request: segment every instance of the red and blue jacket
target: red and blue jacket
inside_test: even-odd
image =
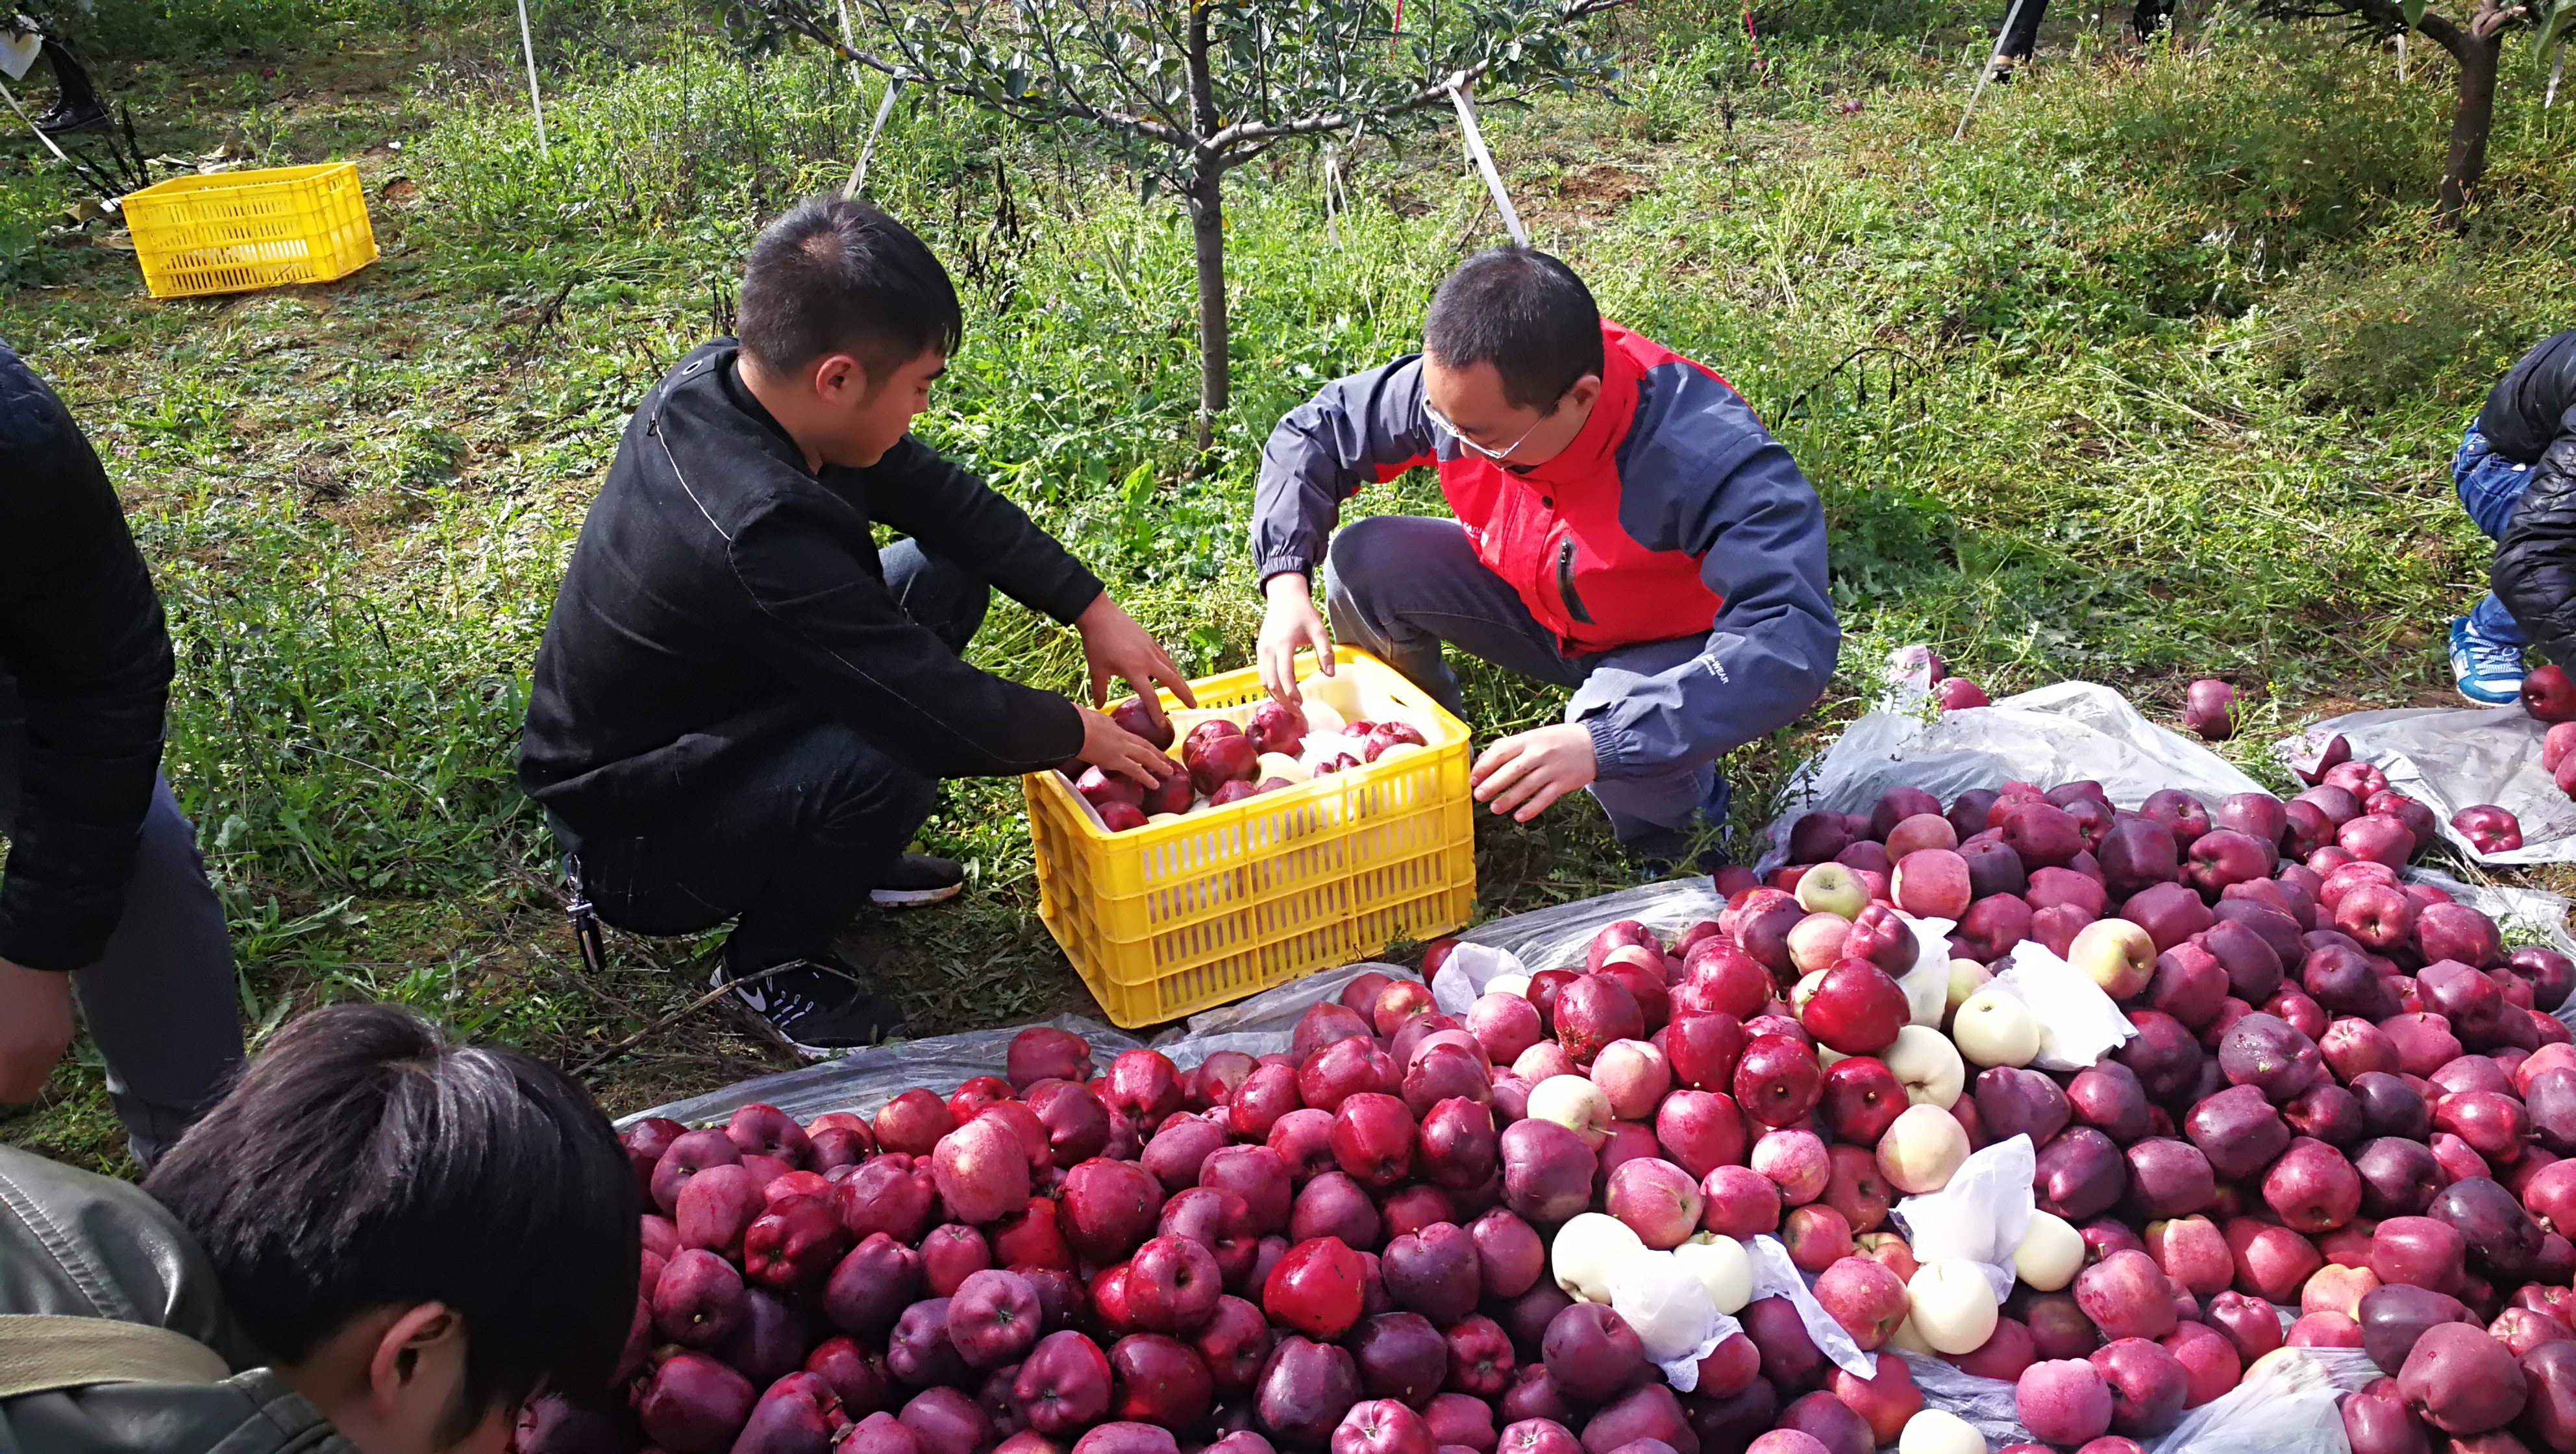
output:
[[[1711,759],[1793,720],[1822,693],[1834,669],[1840,637],[1827,591],[1825,523],[1817,493],[1741,397],[1712,370],[1606,321],[1603,390],[1585,426],[1563,453],[1541,466],[1504,466],[1465,448],[1426,414],[1420,355],[1335,381],[1280,422],[1265,445],[1251,539],[1259,578],[1314,569],[1344,500],[1417,466],[1435,466],[1445,498],[1487,567],[1504,578],[1571,659],[1647,642],[1704,635],[1701,653],[1646,683],[1590,720],[1603,777],[1639,777]]]

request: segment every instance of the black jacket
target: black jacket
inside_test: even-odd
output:
[[[2516,620],[2553,662],[2576,668],[2576,329],[2551,337],[2527,354],[2492,391],[2478,419],[2479,431],[2499,454],[2532,467],[2532,475],[2500,541],[2491,568],[2491,585]]]
[[[0,1450],[36,1454],[356,1454],[352,1446],[274,1371],[225,1305],[214,1273],[187,1231],[159,1204],[135,1186],[76,1170],[0,1145],[0,1314],[114,1319],[169,1330],[205,1344],[232,1372],[217,1382],[105,1382],[0,1400]]]
[[[12,840],[4,878],[0,876],[0,958],[30,968],[68,971],[97,961],[122,914],[141,825],[154,793],[173,661],[160,604],[100,461],[60,400],[5,344],[0,344],[0,698],[13,682],[24,722],[24,753],[17,783],[0,783],[0,823]]]
[[[910,769],[931,777],[1017,774],[1064,762],[1080,749],[1083,730],[1072,702],[971,667],[898,607],[885,582],[873,527],[890,525],[1033,608],[1068,623],[1100,595],[1102,584],[1017,506],[909,435],[871,468],[807,471],[800,450],[738,379],[735,342],[723,338],[693,351],[639,405],[583,528],[539,651],[518,765],[521,784],[575,834],[644,832],[740,756],[792,728],[835,717]]]

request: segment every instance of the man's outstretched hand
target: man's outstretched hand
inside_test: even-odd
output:
[[[35,1100],[68,1047],[74,1033],[69,974],[31,969],[0,959],[0,1103],[19,1104]]]
[[[1111,773],[1122,775],[1149,789],[1171,774],[1183,769],[1149,741],[1124,729],[1098,711],[1077,707],[1084,731],[1084,742],[1077,759]]]
[[[1314,650],[1320,671],[1328,677],[1335,674],[1333,647],[1324,620],[1313,604],[1310,583],[1303,574],[1291,571],[1272,576],[1263,586],[1268,603],[1258,639],[1257,658],[1261,679],[1272,698],[1292,708],[1302,705],[1294,662],[1299,650]]]
[[[1473,796],[1499,814],[1510,813],[1517,822],[1527,823],[1563,795],[1591,785],[1599,773],[1590,731],[1580,724],[1560,724],[1506,737],[1489,746],[1470,769]]]
[[[1123,678],[1140,698],[1149,716],[1159,724],[1164,718],[1153,687],[1157,685],[1169,690],[1184,706],[1198,706],[1187,680],[1157,640],[1123,611],[1104,590],[1073,624],[1081,636],[1089,674],[1092,707],[1105,707],[1111,682]],[[1086,760],[1107,767],[1087,755],[1093,732],[1086,721]]]

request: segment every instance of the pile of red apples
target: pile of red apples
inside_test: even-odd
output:
[[[1213,715],[1197,723],[1180,742],[1177,767],[1151,788],[1093,765],[1076,776],[1066,771],[1075,791],[1094,807],[1107,831],[1116,833],[1175,820],[1426,747],[1426,739],[1414,724],[1396,720],[1350,722],[1326,739],[1348,745],[1353,751],[1306,754],[1309,727],[1304,713],[1271,699],[1252,707],[1244,724]],[[1109,713],[1120,726],[1171,754],[1176,739],[1173,723],[1150,714],[1140,698],[1128,697]]]
[[[2124,811],[2088,783],[1970,791],[1948,805],[1899,787],[1866,816],[1813,812],[1792,828],[1794,867],[1719,875],[1726,911],[1669,942],[1633,921],[1602,930],[1583,964],[1495,982],[1454,1020],[1419,982],[1366,973],[1300,1018],[1286,1054],[1215,1053],[1187,1070],[1149,1049],[1096,1065],[1083,1039],[1041,1027],[1012,1041],[1006,1073],[804,1123],[760,1104],[711,1129],[647,1119],[624,1134],[646,1205],[639,1300],[616,1399],[536,1401],[517,1430],[517,1454],[1293,1454],[1967,1454],[1987,1451],[1971,1425],[1925,1405],[1900,1348],[2014,1384],[2024,1428],[2059,1450],[2133,1454],[2281,1345],[2362,1347],[2390,1374],[2345,1403],[2356,1454],[2576,1454],[2576,1247],[2576,1048],[2555,1018],[2576,966],[2545,949],[2506,950],[2489,918],[2395,872],[2433,833],[2428,814],[2349,761],[2293,801],[2158,794]],[[2019,1134],[2037,1147],[2036,1210],[2003,1299],[1973,1264],[1918,1260],[1888,1218],[1896,1198],[1941,1189],[1974,1148]],[[2026,938],[2050,947],[2117,1001],[2138,1033],[2097,1065],[2069,1074],[2032,1069],[2045,1028],[1988,976]],[[1744,1240],[1774,1235],[1869,1361],[1865,1377],[1828,1362],[1787,1297],[1750,1298]],[[1673,1307],[1741,1323],[1673,1379]],[[1954,919],[1946,970],[1923,995],[1915,919]]]

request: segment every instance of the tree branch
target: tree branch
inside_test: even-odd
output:
[[[1182,149],[1196,149],[1203,145],[1196,136],[1147,117],[1135,116],[1062,95],[995,96],[965,83],[938,81],[915,58],[907,57],[908,64],[900,64],[846,44],[801,10],[773,12],[791,29],[848,62],[871,68],[889,77],[949,95],[996,106],[1028,120],[1080,120]]]

